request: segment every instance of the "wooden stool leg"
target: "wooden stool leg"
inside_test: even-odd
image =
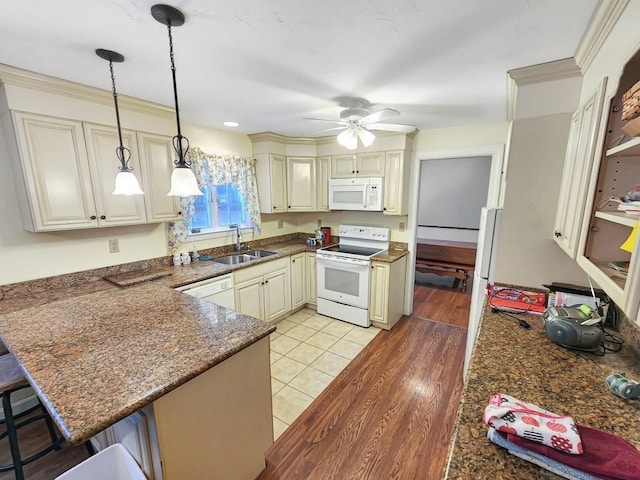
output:
[[[459,285],[459,280],[458,278],[454,278],[453,284],[452,287],[453,289],[457,289]]]
[[[21,458],[19,448],[15,423],[10,399],[10,392],[6,392],[3,396],[2,400],[7,432],[12,458],[15,475],[16,480],[24,480],[24,477]]]

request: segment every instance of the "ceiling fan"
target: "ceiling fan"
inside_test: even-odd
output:
[[[398,111],[390,108],[386,108],[373,112],[368,109],[364,102],[360,101],[354,101],[345,109],[340,114],[340,120],[336,120],[313,118],[305,118],[305,120],[313,120],[317,121],[330,122],[342,126],[331,128],[317,133],[321,133],[338,130],[342,130],[337,137],[337,141],[346,148],[352,150],[356,149],[358,144],[358,138],[365,147],[371,145],[375,139],[375,135],[370,131],[375,130],[408,133],[414,132],[416,126],[390,123],[381,123],[381,121],[396,117],[400,115]]]

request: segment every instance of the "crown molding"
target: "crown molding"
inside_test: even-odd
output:
[[[518,86],[522,85],[545,82],[570,78],[583,75],[580,69],[577,65],[574,58],[569,58],[510,70],[507,73],[515,82]]]
[[[37,90],[90,102],[107,105],[113,105],[113,95],[111,91],[101,89],[18,68],[0,63],[0,81],[6,85],[13,85]],[[118,94],[119,107],[137,112],[169,118],[175,116],[175,111],[170,107],[124,95]]]
[[[599,0],[595,10],[581,39],[576,50],[575,57],[577,64],[584,73],[589,67],[610,33],[621,16],[630,0]]]
[[[271,132],[259,132],[261,133],[249,134],[248,136],[252,143],[267,141],[270,141],[280,143],[284,145],[316,145],[336,143],[336,135],[308,138],[302,137],[287,137],[287,136]],[[375,137],[381,137],[399,135],[404,135],[412,140],[414,139],[418,131],[414,130],[413,132],[405,134],[396,132],[380,131],[375,131]]]

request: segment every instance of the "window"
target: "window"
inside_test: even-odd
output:
[[[194,206],[195,210],[194,214],[189,220],[189,230],[190,234],[195,234],[212,233],[218,231],[228,230],[230,225],[237,224],[247,228],[252,226],[250,219],[246,211],[244,199],[238,190],[234,185],[227,185],[211,186],[207,185],[202,188],[203,195],[196,197]]]

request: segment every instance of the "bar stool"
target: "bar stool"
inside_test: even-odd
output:
[[[24,480],[23,467],[52,451],[60,449],[62,443],[57,433],[51,417],[39,400],[37,405],[19,414],[14,415],[11,404],[11,394],[29,386],[21,368],[13,355],[10,353],[0,356],[0,393],[5,419],[0,422],[6,425],[6,430],[0,434],[0,440],[8,437],[13,464],[0,466],[0,472],[14,471],[16,480]],[[18,429],[38,420],[44,420],[51,438],[51,444],[40,451],[23,460],[20,454],[17,433]],[[30,416],[18,422],[16,420],[25,417],[39,408],[42,413]]]

